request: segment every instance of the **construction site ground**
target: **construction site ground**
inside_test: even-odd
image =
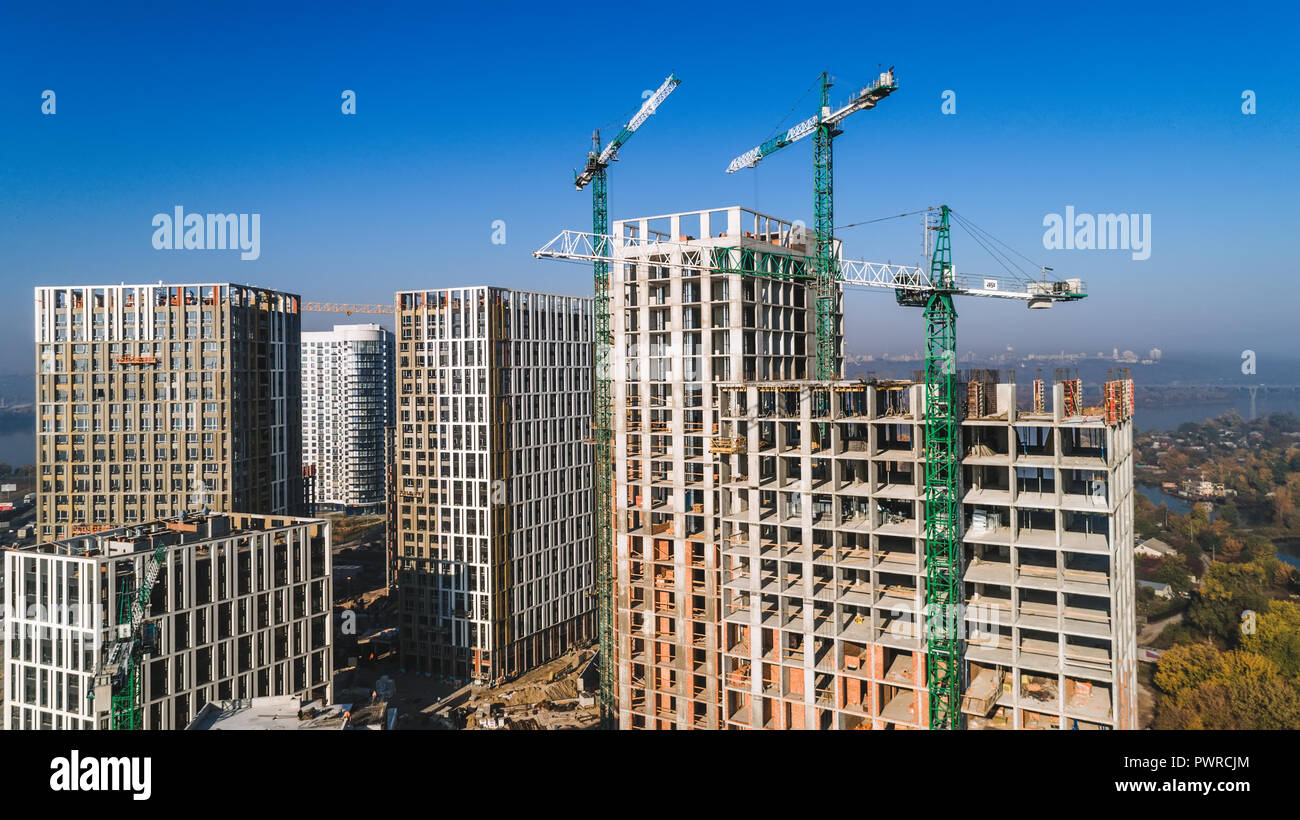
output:
[[[1153,725],[1155,716],[1156,692],[1153,681],[1155,664],[1147,662],[1138,662],[1138,684],[1139,688],[1138,705],[1139,710],[1138,729],[1151,729]]]
[[[403,673],[398,667],[396,659],[390,657],[376,663],[338,669],[335,676],[335,699],[339,702],[363,702],[374,689],[377,681],[385,674],[394,682],[395,695],[387,703],[398,710],[396,729],[416,730],[449,729],[453,726],[435,714],[441,704],[448,703],[459,687],[456,683],[418,674]]]
[[[479,729],[480,706],[484,715],[498,718],[491,723],[502,728],[570,729],[593,728],[598,724],[598,708],[579,704],[579,674],[593,655],[593,649],[575,650],[496,688],[468,685],[451,679],[400,670],[397,651],[387,651],[389,642],[369,643],[375,635],[397,627],[396,601],[385,585],[382,544],[371,539],[364,526],[354,528],[357,537],[334,546],[335,700],[340,703],[367,703],[378,679],[386,675],[395,683],[395,695],[387,705],[398,708],[397,729]]]
[[[506,719],[507,728],[519,728],[556,730],[567,729],[595,729],[599,723],[599,711],[593,700],[588,706],[581,705],[579,696],[582,686],[579,675],[595,653],[591,649],[577,649],[497,687],[469,687],[465,701],[459,707],[468,718],[466,729],[479,729],[476,718],[480,714],[496,714]]]
[[[335,676],[336,702],[366,703],[379,678],[387,675],[395,684],[395,695],[387,704],[398,709],[396,729],[417,730],[484,729],[479,724],[479,718],[494,717],[498,729],[594,729],[600,720],[596,705],[582,706],[579,702],[579,674],[591,656],[591,650],[575,650],[512,681],[493,688],[465,685],[433,676],[401,671],[396,657],[386,656],[374,662],[339,668]]]

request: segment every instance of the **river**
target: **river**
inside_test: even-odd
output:
[[[1244,418],[1250,418],[1250,398],[1248,394],[1233,393],[1231,401],[1146,407],[1139,405],[1135,411],[1134,422],[1139,431],[1170,431],[1187,422],[1203,422],[1222,415],[1234,409]],[[1290,412],[1300,415],[1300,395],[1287,392],[1270,394],[1259,393],[1256,402],[1256,413],[1261,416],[1273,413]]]
[[[1284,562],[1294,567],[1300,568],[1300,538],[1281,538],[1274,541],[1278,550],[1278,558]]]
[[[1162,503],[1172,512],[1185,515],[1191,511],[1193,504],[1189,501],[1172,495],[1153,485],[1139,484],[1137,488],[1138,492],[1145,496],[1158,508]]]
[[[1159,488],[1151,485],[1138,485],[1137,490],[1158,506],[1163,503],[1172,512],[1186,514],[1191,510],[1192,502],[1170,495]],[[1274,540],[1277,550],[1277,557],[1282,561],[1292,566],[1300,568],[1300,538],[1279,538]],[[1211,515],[1212,520],[1217,508],[1212,508]]]
[[[25,429],[0,433],[0,462],[4,462],[16,467],[34,464],[36,451],[35,431]]]

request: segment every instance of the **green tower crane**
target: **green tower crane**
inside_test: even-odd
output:
[[[1080,280],[1049,281],[1009,280],[986,276],[956,276],[951,262],[950,208],[939,208],[938,234],[928,272],[916,267],[837,259],[834,241],[832,144],[843,120],[856,111],[869,109],[898,88],[892,67],[833,112],[829,104],[830,79],[825,72],[821,77],[819,113],[732,160],[727,173],[754,167],[761,159],[810,135],[814,135],[814,202],[815,236],[813,256],[737,247],[713,248],[710,265],[718,271],[809,281],[816,301],[816,380],[825,381],[839,378],[840,285],[893,289],[899,304],[923,308],[926,343],[925,398],[925,446],[926,630],[930,728],[961,728],[960,697],[962,672],[961,617],[960,613],[962,566],[959,511],[959,408],[956,393],[956,313],[952,296],[959,294],[1022,300],[1031,308],[1045,308],[1058,301],[1075,301],[1086,296]],[[588,161],[587,181],[597,180],[594,233],[564,231],[533,254],[537,257],[594,261],[598,296],[608,287],[608,264],[616,258],[604,208],[604,169],[592,154]],[[608,430],[608,383],[597,387],[597,457],[601,457],[602,430]],[[598,339],[608,332],[608,301],[597,300]],[[829,396],[820,389],[815,397],[819,413],[828,410]],[[602,662],[602,705],[606,696],[605,666]],[[665,250],[674,243],[657,242]]]
[[[1073,301],[1084,298],[1082,283],[1077,280],[1047,283],[1024,280],[1009,288],[993,277],[983,277],[978,290],[955,275],[951,252],[950,229],[951,209],[945,205],[939,207],[937,223],[927,227],[937,232],[928,277],[895,277],[895,298],[900,305],[922,308],[925,327],[924,420],[924,520],[926,588],[924,618],[927,654],[928,724],[931,729],[961,729],[963,724],[960,708],[963,671],[962,559],[959,482],[961,456],[959,449],[960,419],[956,366],[956,312],[952,296],[959,294],[1024,299],[1030,308],[1048,308],[1055,301]]]
[[[962,671],[961,623],[960,616],[962,569],[958,476],[960,471],[958,398],[956,394],[956,311],[951,298],[955,292],[950,241],[950,209],[942,205],[930,270],[930,290],[895,290],[898,304],[922,307],[925,324],[924,521],[926,564],[925,638],[927,646],[928,726],[933,729],[961,729],[960,699]]]
[[[897,89],[892,65],[889,70],[882,72],[874,83],[861,89],[844,105],[833,111],[830,106],[830,89],[833,84],[826,71],[821,74],[818,113],[732,160],[726,173],[754,167],[765,157],[810,135],[814,135],[814,251],[812,263],[816,312],[816,380],[831,380],[839,377],[839,271],[834,244],[833,185],[833,139],[843,132],[839,123],[855,112],[870,109]],[[818,408],[824,412],[828,399],[824,392],[818,392]]]
[[[143,728],[143,692],[142,669],[144,657],[152,652],[156,637],[153,625],[146,620],[152,592],[167,550],[166,544],[160,544],[154,551],[144,557],[144,563],[139,569],[139,582],[132,591],[124,577],[119,590],[115,637],[105,645],[89,698],[98,701],[96,712],[107,710],[110,730],[135,730]]]
[[[597,632],[599,652],[599,697],[600,725],[602,729],[616,729],[613,615],[613,547],[614,517],[612,397],[610,362],[612,339],[610,325],[609,261],[605,258],[594,259],[594,361],[593,396],[594,524],[597,600]],[[681,82],[671,73],[660,87],[647,98],[636,114],[602,151],[599,130],[593,134],[593,147],[581,172],[575,172],[575,186],[580,191],[590,183],[593,193],[593,234],[605,238],[608,234],[607,170],[623,145]]]

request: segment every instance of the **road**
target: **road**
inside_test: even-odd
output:
[[[1183,609],[1160,620],[1149,622],[1140,629],[1137,635],[1137,645],[1142,646],[1149,646],[1170,623],[1181,622],[1187,610]]]

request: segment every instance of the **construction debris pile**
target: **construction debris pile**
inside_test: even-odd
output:
[[[452,710],[452,724],[468,729],[589,729],[598,726],[599,715],[594,695],[584,680],[594,680],[593,648],[571,652],[522,676],[514,681],[493,688],[475,687],[463,704]]]

